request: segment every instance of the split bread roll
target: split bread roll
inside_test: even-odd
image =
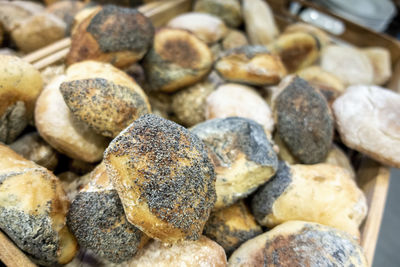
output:
[[[150,242],[142,249],[138,253],[128,264],[129,267],[146,267],[150,266],[165,267],[178,266],[203,267],[207,266],[220,267],[227,267],[227,261],[225,253],[222,247],[213,241],[204,236],[201,236],[197,241],[182,241],[178,243],[170,245],[161,243],[161,242],[154,240]]]
[[[59,88],[61,84],[67,77],[63,75],[54,79],[43,91],[40,95],[36,103],[35,112],[35,124],[40,135],[45,140],[53,147],[61,153],[75,159],[79,159],[83,161],[92,162],[100,161],[103,157],[103,153],[107,146],[109,141],[104,137],[95,133],[92,129],[84,123],[77,120],[72,114],[65,102]]]
[[[40,73],[30,64],[16,56],[0,55],[0,138],[0,142],[11,143],[25,128],[33,116],[33,112],[36,100],[42,90],[43,82]]]
[[[149,114],[141,117],[118,135],[110,144],[104,154],[104,163],[107,168],[107,173],[119,195],[128,221],[144,232],[148,236],[166,243],[174,243],[180,240],[197,240],[200,236],[204,226],[214,205],[216,197],[215,190],[215,175],[213,166],[207,154],[206,148],[199,138],[180,125],[155,115]]]
[[[120,263],[131,259],[142,246],[146,243],[148,239],[142,232],[127,221],[125,215],[121,202],[116,191],[113,187],[106,172],[105,166],[101,163],[90,175],[90,182],[77,195],[71,204],[67,219],[68,226],[77,239],[80,246],[91,250],[99,257],[114,263]]]
[[[216,177],[216,187],[217,201],[215,205],[215,209],[226,207],[249,195],[257,189],[257,187],[269,180],[275,173],[278,166],[278,162],[276,154],[273,149],[272,145],[268,139],[262,126],[254,121],[249,119],[237,117],[231,117],[223,119],[215,119],[204,122],[191,128],[191,132],[198,136],[207,146],[209,155],[215,167]]]
[[[347,92],[336,100],[333,105],[333,109],[336,119],[337,128],[340,134],[342,140],[347,146],[363,153],[384,164],[395,167],[400,167],[400,94],[394,92],[378,86],[366,86],[361,85],[357,86],[352,86],[347,89]]]
[[[72,30],[71,43],[71,47],[66,62],[68,65],[85,60],[95,60],[110,63],[118,67],[126,67],[140,60],[148,50],[153,39],[154,33],[154,29],[150,19],[145,16],[137,10],[132,8],[124,8],[111,5],[106,5],[101,8],[97,8],[88,13],[86,17],[81,15],[84,19]]]
[[[367,215],[367,206],[366,199],[362,191],[358,187],[348,171],[337,166],[326,164],[304,165],[296,165],[288,166],[285,162],[280,162],[277,174],[273,177],[257,191],[252,200],[252,210],[255,217],[260,224],[269,227],[273,227],[281,223],[292,220],[302,220],[315,222],[330,226],[339,229],[348,233],[355,238],[360,238],[359,226]]]
[[[228,256],[242,244],[246,241],[262,233],[263,231],[256,221],[243,201],[240,201],[228,207],[211,213],[210,217],[207,222],[204,229],[204,234],[222,246]]]
[[[79,120],[87,124],[97,133],[107,137],[115,137],[131,123],[142,115],[150,113],[151,109],[146,95],[137,83],[125,73],[109,64],[93,61],[84,61],[70,66],[67,70],[66,79],[60,86],[60,90],[63,96],[65,102],[74,116]]]
[[[67,228],[66,221],[66,216],[69,206],[69,202],[62,188],[60,181],[48,170],[20,156],[5,145],[0,144],[0,176],[1,180],[0,189],[0,227],[16,245],[38,264],[49,266],[53,266],[57,264],[65,264],[72,260],[77,251],[77,241]]]
[[[245,243],[237,250],[233,254],[229,259],[228,267],[240,267],[251,266],[255,267],[268,266],[274,267],[285,266],[344,266],[365,267],[369,266],[367,262],[366,258],[360,245],[345,233],[330,227],[314,223],[299,221],[291,221],[280,225],[269,231],[250,240]]]
[[[263,46],[253,46],[248,45],[224,51],[215,64],[216,71],[227,81],[243,83],[253,85],[262,85],[277,84],[286,74],[286,70],[281,60],[278,56],[272,54]]]

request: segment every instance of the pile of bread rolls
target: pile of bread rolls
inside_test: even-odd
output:
[[[263,0],[198,0],[193,2],[193,11],[179,15],[160,28],[155,28],[150,20],[133,7],[141,1],[117,1],[113,6],[107,0],[89,4],[76,1],[45,1],[47,6],[27,1],[0,1],[0,42],[10,47],[0,49],[0,228],[35,263],[46,266],[64,264],[71,266],[369,266],[360,245],[360,226],[368,212],[366,198],[356,183],[355,171],[347,152],[357,151],[385,165],[400,167],[400,93],[382,87],[390,80],[392,69],[389,50],[376,47],[359,48],[334,44],[329,35],[313,26],[298,22],[283,29],[277,28],[271,8]],[[41,72],[18,57],[62,38],[71,33],[71,47],[64,64],[49,67]]]

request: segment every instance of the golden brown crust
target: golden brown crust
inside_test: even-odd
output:
[[[239,201],[239,202],[228,207],[212,213],[205,226],[203,234],[215,241],[223,247],[227,255],[228,256],[244,242],[262,233],[262,229],[256,222],[253,216],[245,205],[243,201]]]
[[[179,29],[161,28],[155,35],[153,47],[146,56],[144,60],[144,67],[151,89],[168,92],[172,92],[195,83],[200,80],[211,70],[212,64],[212,55],[210,50],[205,43],[192,34],[187,31]]]
[[[114,139],[104,154],[104,161],[108,173],[121,199],[128,220],[149,236],[165,242],[172,243],[184,239],[194,240],[198,239],[204,225],[215,202],[215,177],[214,170],[203,144],[199,139],[184,128],[172,122],[153,115],[144,115],[133,123]]]
[[[286,70],[281,60],[278,56],[270,54],[264,46],[244,46],[232,49],[225,52],[218,60],[215,64],[215,68],[223,78],[229,81],[257,85],[266,85],[279,83],[282,78],[286,75]]]
[[[154,29],[149,19],[135,9],[123,8],[110,5],[106,5],[101,10],[97,10],[82,21],[73,32],[72,39],[71,50],[67,57],[67,64],[70,65],[76,62],[91,59],[110,63],[118,67],[122,67],[127,66],[141,59],[147,51],[153,38],[154,33]]]
[[[0,145],[0,164],[1,168],[0,175],[1,184],[0,189],[0,227],[20,248],[26,252],[37,262],[44,265],[50,265],[58,263],[63,264],[67,263],[74,257],[77,250],[77,244],[75,239],[66,227],[66,216],[69,206],[68,200],[63,190],[60,182],[52,173],[30,161],[26,160],[4,145]]]
[[[291,73],[311,65],[316,61],[320,54],[320,49],[321,49],[319,41],[314,35],[308,33],[302,32],[295,32],[282,35],[272,43],[268,45],[268,49],[273,53],[279,55],[288,72]]]

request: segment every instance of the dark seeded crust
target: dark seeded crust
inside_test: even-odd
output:
[[[25,103],[22,101],[17,101],[14,105],[8,106],[4,113],[0,117],[0,142],[4,142],[4,143],[8,144],[14,141],[18,137],[28,124],[28,119],[26,114],[27,112]]]
[[[51,219],[50,209],[53,205],[51,199],[47,204],[46,213],[38,214],[30,214],[20,210],[9,207],[0,207],[0,227],[16,245],[20,248],[31,258],[37,263],[46,266],[52,266],[58,262],[60,247],[60,241],[58,233],[54,231]],[[36,173],[40,175],[47,180],[51,180],[52,178],[47,172],[41,169],[26,169],[22,171],[14,171],[3,174],[0,175],[0,186],[7,179],[24,175],[28,172],[33,174]],[[37,212],[40,207],[35,210],[32,210],[32,213]]]
[[[133,204],[124,202],[122,195],[131,193],[129,188],[125,188],[119,181],[123,178],[118,176],[118,172],[111,164],[110,157],[118,158],[128,156],[128,161],[123,158],[118,160],[124,160],[123,165],[125,169],[131,176],[131,182],[140,195],[138,201],[147,203],[148,210],[141,210],[141,212],[153,214],[170,228],[180,230],[184,235],[185,239],[195,240],[199,238],[204,225],[216,200],[214,168],[210,161],[203,143],[186,129],[177,124],[154,115],[150,114],[141,117],[132,124],[111,142],[104,155],[107,172],[112,179],[113,185],[118,191],[125,209]],[[133,218],[127,215],[129,221],[137,226],[149,236],[163,239],[156,234],[157,228],[152,222],[142,222],[140,216]]]
[[[232,218],[227,218],[225,214],[219,216],[218,212],[214,213],[211,213],[210,217],[205,225],[203,234],[216,242],[223,247],[226,253],[227,257],[243,243],[248,240],[262,233],[261,227],[256,224],[253,219],[254,224],[252,226],[249,222],[251,219],[245,217],[251,216],[250,212],[247,209],[243,203],[241,202],[238,206],[242,215],[232,219],[240,220],[247,224],[247,228],[231,227],[226,224],[226,220],[230,219]],[[237,215],[235,212],[233,215]]]
[[[148,18],[135,9],[123,8],[112,5],[105,5],[91,20],[86,30],[96,39],[101,50],[106,53],[128,50],[144,55],[151,43],[154,35],[154,27]]]
[[[117,193],[115,190],[104,190],[106,191],[86,192],[82,192],[78,194],[72,203],[67,218],[67,224],[77,239],[81,247],[89,249],[94,252],[97,256],[115,263],[119,263],[131,259],[136,253],[144,235],[141,231],[132,225],[126,220],[123,208]]]
[[[357,251],[357,247],[349,240],[340,237],[334,229],[327,231],[318,231],[324,226],[305,224],[304,228],[300,232],[291,235],[279,236],[267,242],[265,245],[264,253],[262,261],[268,265],[277,266],[351,266],[347,260],[350,257],[358,258],[359,262],[359,266],[362,264],[359,252]]]
[[[50,221],[48,217],[50,215],[33,215],[14,209],[0,207],[0,227],[14,242],[20,248],[37,263],[43,265],[50,266],[58,262],[59,240],[57,233],[53,229]]]
[[[62,83],[60,87],[61,92],[67,105],[75,117],[91,126],[96,132],[107,137],[114,137],[136,119],[149,112],[148,106],[146,100],[138,93],[131,88],[116,84],[101,78],[87,79],[66,82]]]
[[[269,181],[259,188],[259,189],[254,195],[251,202],[251,206],[253,214],[259,223],[263,220],[265,216],[272,213],[272,208],[275,202],[283,193],[289,186],[292,181],[292,179],[289,166],[283,161],[280,161],[278,170],[276,174]]]
[[[275,114],[277,122],[277,130],[280,137],[293,155],[303,163],[308,164],[313,164],[321,162],[326,158],[332,143],[334,126],[334,121],[331,112],[325,99],[322,95],[301,78],[296,77],[278,96],[275,103]]]
[[[246,155],[247,159],[263,166],[271,166],[276,170],[278,166],[278,162],[276,154],[273,150],[270,142],[269,142],[261,125],[252,120],[239,117],[231,117],[227,118],[210,120],[197,125],[190,130],[199,137],[212,151],[211,155],[216,166],[228,167],[233,163],[236,158],[236,153],[231,153],[232,150],[240,151]]]

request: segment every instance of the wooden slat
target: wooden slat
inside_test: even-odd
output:
[[[29,258],[20,250],[16,247],[14,243],[10,241],[6,235],[2,232],[0,230],[0,259],[6,266],[11,267],[34,267],[38,266],[31,262]]]
[[[360,187],[366,195],[369,210],[368,211],[368,215],[361,228],[361,243],[370,266],[372,266],[376,245],[378,240],[379,232],[383,216],[388,190],[390,178],[390,169],[381,165],[373,160],[367,159],[362,163],[357,175],[358,179],[357,181]]]

